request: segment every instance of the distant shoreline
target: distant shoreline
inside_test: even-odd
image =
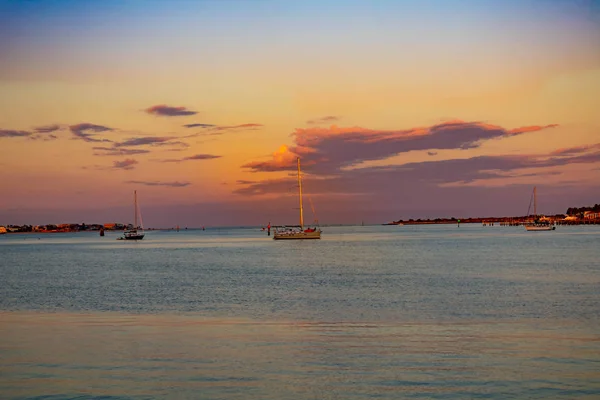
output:
[[[498,224],[504,226],[517,226],[534,222],[532,217],[479,217],[477,218],[468,218],[464,219],[450,218],[422,219],[413,220],[415,219],[393,221],[382,224],[387,226],[392,225],[436,225],[459,224],[476,224],[491,225]],[[551,224],[558,225],[600,225],[600,219],[565,219],[564,216],[553,216],[551,217],[545,217],[543,220]]]
[[[357,224],[352,224],[344,225],[340,224],[322,225],[322,227],[340,227],[381,226],[426,225],[449,225],[472,224],[481,224],[485,226],[519,226],[531,223],[530,219],[490,218],[470,218],[466,219],[451,219],[403,220],[396,221],[380,224],[369,224],[365,225]],[[0,234],[0,236],[9,235],[55,234],[72,233],[91,233],[100,234],[99,230],[63,230],[59,231],[10,231]],[[558,220],[550,222],[551,224],[565,226],[594,225],[600,225],[600,218],[593,220],[584,220],[566,221]],[[222,226],[224,227],[196,228],[179,229],[180,232],[189,231],[195,231],[227,229],[255,229],[260,230],[261,226]],[[148,232],[156,231],[171,232],[179,232],[173,228],[150,228],[144,230]],[[120,230],[105,230],[105,233],[113,232],[118,234],[124,231]]]

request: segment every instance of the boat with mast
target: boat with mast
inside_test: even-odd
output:
[[[300,159],[298,156],[297,161],[297,172],[299,200],[299,226],[289,226],[275,227],[273,239],[276,240],[290,240],[313,239],[321,239],[321,230],[317,227],[304,229],[303,202],[301,169],[300,166]]]
[[[137,191],[134,190],[134,224],[132,228],[124,232],[123,239],[128,240],[142,240],[145,236],[143,228],[143,223],[141,218],[141,214],[137,202]],[[138,225],[138,214],[140,221],[140,225]]]
[[[534,217],[533,222],[524,226],[527,231],[550,231],[555,230],[555,226],[551,226],[549,222],[543,222],[539,220],[537,213],[537,189],[538,188],[534,187],[532,196],[532,200],[530,200],[530,204],[528,210],[528,216],[531,206],[531,202],[533,199]]]

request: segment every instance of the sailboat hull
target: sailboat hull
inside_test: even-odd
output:
[[[314,239],[321,239],[321,231],[317,231],[309,232],[301,231],[303,232],[276,232],[273,237],[274,240],[293,240]]]
[[[555,230],[555,227],[551,226],[525,226],[525,229],[528,231],[550,231]]]
[[[134,235],[124,236],[124,239],[127,240],[141,240],[143,239],[145,235],[143,234],[138,234]]]

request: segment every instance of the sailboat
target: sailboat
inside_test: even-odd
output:
[[[321,230],[318,228],[310,228],[304,229],[303,210],[302,182],[300,164],[300,159],[298,156],[297,161],[298,181],[300,210],[299,219],[300,225],[292,227],[275,227],[275,230],[273,238],[275,240],[288,240],[311,239],[321,239]]]
[[[134,224],[132,229],[126,230],[124,233],[123,239],[128,240],[142,240],[145,236],[143,228],[143,223],[141,220],[141,214],[138,207],[137,200],[137,191],[134,191]],[[140,226],[138,226],[138,214],[140,217]]]
[[[550,225],[549,223],[544,223],[539,221],[537,214],[537,190],[534,186],[533,193],[534,215],[534,219],[533,224],[524,225],[527,231],[550,231],[555,230],[555,227]],[[530,202],[530,208],[531,206],[531,200]],[[529,215],[529,209],[528,212]]]

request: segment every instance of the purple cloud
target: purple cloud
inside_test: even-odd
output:
[[[305,167],[312,173],[329,174],[365,161],[380,160],[399,154],[415,150],[468,149],[479,147],[485,141],[504,138],[525,133],[551,128],[557,125],[532,126],[508,130],[498,126],[477,122],[448,121],[443,123],[429,127],[416,128],[405,130],[375,130],[357,127],[338,127],[334,126],[327,128],[317,127],[296,129],[292,134],[296,145],[274,153],[271,160],[249,163],[241,166],[254,172],[278,171],[295,169],[295,159],[300,156]]]
[[[185,107],[176,107],[164,105],[157,105],[147,108],[145,111],[149,114],[160,116],[189,116],[197,114],[199,112],[195,111],[189,110]]]
[[[134,168],[134,164],[135,166],[139,162],[133,159],[126,159],[122,161],[114,161],[113,164],[113,168],[118,169],[130,170]]]
[[[69,126],[69,129],[76,138],[88,142],[113,142],[108,139],[97,139],[94,134],[103,132],[112,131],[113,129],[105,126],[88,123],[81,123],[79,124]]]
[[[512,177],[546,176],[560,174],[554,170],[541,173],[522,171],[528,169],[553,167],[576,164],[600,162],[600,151],[568,157],[548,157],[549,154],[513,156],[484,156],[461,159],[417,162],[390,166],[365,168],[339,171],[335,174],[326,176],[310,175],[305,176],[305,183],[309,193],[346,194],[359,194],[368,195],[374,193],[390,192],[397,188],[410,188],[409,193],[416,193],[431,187],[439,188],[449,184],[462,185],[481,180],[491,180]],[[255,182],[234,190],[235,193],[246,195],[257,195],[278,193],[282,194],[289,193],[289,189],[295,182],[294,177]]]
[[[139,184],[149,186],[156,186],[177,187],[183,187],[187,186],[191,184],[190,182],[183,182],[175,181],[171,182],[151,181],[128,181],[125,183],[134,184]]]
[[[192,156],[186,157],[182,160],[204,160],[220,158],[223,157],[218,155],[202,154],[198,154]]]

